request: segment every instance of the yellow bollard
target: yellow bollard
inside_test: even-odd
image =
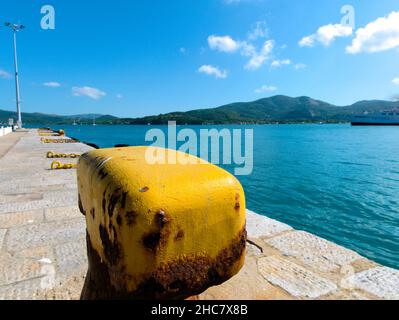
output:
[[[202,292],[211,286],[221,284],[239,272],[244,263],[246,239],[245,220],[245,197],[242,187],[236,178],[222,169],[197,158],[168,150],[171,155],[183,156],[200,164],[149,164],[146,160],[146,151],[164,152],[164,149],[149,147],[129,147],[125,148],[95,150],[82,155],[78,164],[79,208],[86,218],[89,267],[84,288],[81,295],[81,299],[184,299]]]

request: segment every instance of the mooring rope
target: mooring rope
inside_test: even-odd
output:
[[[77,158],[81,156],[80,154],[72,153],[66,154],[68,153],[60,153],[58,154],[51,151],[48,151],[46,157],[49,158]]]
[[[73,164],[69,163],[63,164],[61,162],[57,161],[53,161],[51,164],[51,170],[71,169],[78,167],[77,166],[77,164]]]
[[[38,132],[39,136],[65,136],[65,131],[63,129],[57,130],[38,129]]]
[[[79,142],[73,139],[55,139],[41,138],[41,142],[44,143],[77,143]]]

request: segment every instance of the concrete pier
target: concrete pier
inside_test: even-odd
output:
[[[83,143],[64,144],[42,144],[36,130],[27,130],[0,137],[0,299],[79,299],[87,267],[85,236],[85,221],[78,208],[76,170],[49,170],[52,160],[44,157],[49,150],[58,153],[82,153],[92,149]],[[238,275],[222,285],[211,288],[199,296],[200,299],[399,299],[399,271],[379,265],[347,249],[308,233],[295,230],[287,225],[252,212],[248,210],[247,225],[249,240],[245,266]],[[63,163],[74,163],[74,159],[61,159]]]

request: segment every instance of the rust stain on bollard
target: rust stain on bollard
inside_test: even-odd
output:
[[[199,294],[211,286],[220,284],[232,277],[240,270],[244,263],[246,239],[245,220],[245,197],[242,187],[236,178],[222,169],[192,156],[183,155],[193,161],[188,164],[149,164],[146,160],[146,151],[164,151],[166,150],[152,147],[128,147],[122,148],[96,150],[83,155],[78,163],[79,206],[86,219],[87,227],[87,247],[89,262],[89,267],[81,299],[183,299]],[[166,151],[180,157],[184,154],[171,150]]]

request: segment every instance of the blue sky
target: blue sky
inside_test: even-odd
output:
[[[50,0],[46,2],[27,0],[1,1],[0,8],[0,21],[20,22],[28,26],[18,36],[22,107],[23,111],[63,114],[98,113],[132,117],[216,106],[237,101],[249,101],[277,94],[296,96],[305,95],[339,105],[346,105],[364,99],[390,99],[399,92],[399,2],[395,0],[366,1],[268,0],[158,0],[70,1]],[[11,30],[0,26],[0,109],[15,110]],[[42,30],[40,23],[42,18],[41,7],[46,4],[52,5],[55,10],[55,30]],[[354,6],[355,27],[341,24],[341,7],[348,4]]]

